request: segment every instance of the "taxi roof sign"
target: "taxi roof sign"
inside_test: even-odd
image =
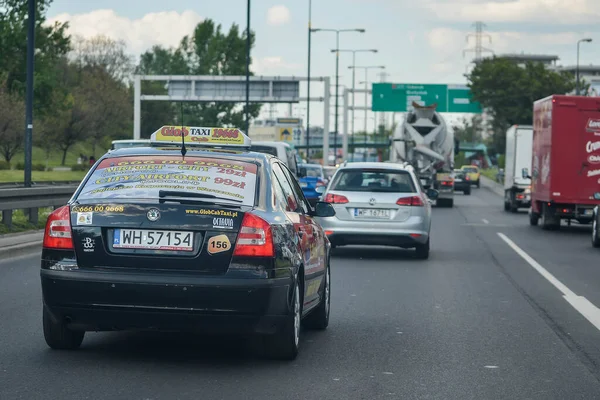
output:
[[[168,144],[182,145],[182,141],[186,146],[229,147],[251,147],[251,139],[238,128],[191,127],[185,126],[166,125],[160,128],[151,135],[150,142],[158,144]]]

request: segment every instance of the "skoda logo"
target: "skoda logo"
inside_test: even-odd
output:
[[[159,210],[155,209],[152,209],[147,212],[147,216],[148,220],[152,221],[152,222],[156,221],[160,218],[160,214]]]
[[[375,198],[371,198],[369,201],[370,206],[371,205],[374,205],[376,201],[376,200]]]

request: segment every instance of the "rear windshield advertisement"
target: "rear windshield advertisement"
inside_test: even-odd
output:
[[[252,206],[254,204],[257,168],[256,164],[221,159],[190,157],[184,159],[180,156],[133,156],[129,157],[112,158],[103,160],[92,174],[78,196],[78,200],[117,199],[158,199],[160,190],[169,190],[212,195],[226,200],[230,199],[240,204]]]

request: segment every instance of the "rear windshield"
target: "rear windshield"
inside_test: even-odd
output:
[[[183,161],[181,156],[130,156],[104,159],[93,172],[83,188],[77,199],[82,200],[115,199],[158,199],[160,190],[176,191],[186,193],[200,193],[216,196],[215,202],[226,202],[232,199],[236,204],[253,206],[256,192],[257,165],[243,162],[224,159],[193,157],[187,157]]]
[[[322,175],[321,168],[312,166],[304,166],[302,167],[306,169],[306,176],[309,177],[321,177]]]
[[[277,149],[278,148],[266,146],[256,146],[252,145],[250,149],[251,149],[251,151],[263,153],[272,155],[278,157],[279,155]],[[286,160],[281,160],[284,161]]]
[[[340,170],[331,186],[331,190],[344,191],[376,192],[411,193],[416,192],[414,184],[409,173],[404,171],[379,169],[371,170],[361,169]]]
[[[474,173],[478,172],[478,169],[474,167],[466,167],[462,168],[464,172],[470,173]]]
[[[122,142],[112,143],[112,148],[113,150],[125,148],[140,147],[148,147],[149,145],[149,141],[144,141],[140,142]]]

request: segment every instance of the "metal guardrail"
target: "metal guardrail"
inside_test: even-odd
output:
[[[26,188],[22,187],[18,188],[4,188],[0,189],[0,211],[2,211],[2,223],[9,227],[12,225],[12,216],[13,210],[21,209],[26,210],[30,223],[37,224],[39,215],[39,208],[50,207],[56,208],[65,204],[71,197],[77,188],[78,183],[73,185],[51,185]]]
[[[39,181],[37,182],[32,182],[33,187],[47,186],[72,185],[78,185],[81,181]],[[24,188],[24,182],[0,182],[0,188]]]

